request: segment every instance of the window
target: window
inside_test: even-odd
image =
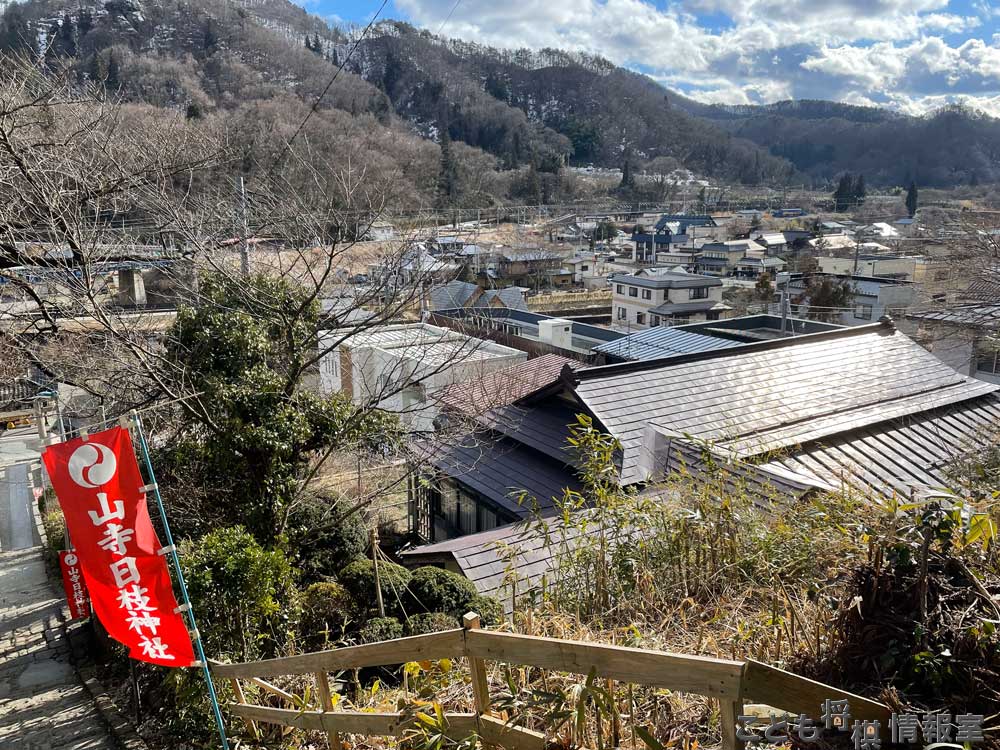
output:
[[[401,392],[401,402],[403,410],[411,409],[425,401],[425,391],[423,383],[408,384]]]
[[[872,306],[870,305],[858,304],[855,309],[854,316],[856,319],[867,320],[872,320]]]
[[[474,533],[478,531],[477,522],[477,502],[475,498],[463,492],[459,492],[459,519],[456,525],[459,531],[463,533]]]
[[[643,289],[642,292],[642,299],[646,300],[650,300],[651,298],[651,290],[647,289]]]
[[[639,324],[645,324],[645,314],[641,312],[636,313],[636,323]]]
[[[979,351],[977,358],[977,371],[992,374],[1000,374],[1000,350],[995,351]]]
[[[658,327],[661,323],[661,319],[659,315],[652,315],[651,318],[651,325],[655,327]]]
[[[589,270],[589,266],[585,264],[584,264],[582,265],[581,266],[581,271],[587,271]]]
[[[617,285],[616,286],[616,293],[620,295],[624,294],[624,289],[623,285],[619,284]]]
[[[708,287],[700,287],[696,288],[689,289],[689,299],[707,299],[709,296],[709,291]]]
[[[627,320],[627,313],[626,308],[622,307],[618,307],[617,318],[619,320]]]
[[[633,297],[638,297],[638,288],[634,287],[629,287],[628,292],[628,296]]]

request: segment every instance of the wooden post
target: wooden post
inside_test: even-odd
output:
[[[371,537],[372,556],[375,584],[375,590],[378,609],[381,617],[385,618],[385,609],[382,595],[378,559],[378,549],[379,539],[377,526],[371,530]]]
[[[316,687],[320,710],[325,713],[333,708],[332,696],[327,674],[325,671],[315,673]],[[329,731],[327,737],[330,750],[340,750],[341,743],[337,732]]]
[[[246,698],[239,681],[237,678],[232,678],[230,682],[237,704],[246,704]],[[255,738],[259,740],[260,738],[260,733],[257,725],[255,721],[247,719],[245,722],[252,732]]]
[[[739,683],[735,700],[723,697],[719,699],[721,737],[722,741],[721,746],[723,750],[743,750],[745,743],[738,741],[736,735],[737,717],[744,713],[744,685],[746,673],[746,664],[741,665]]]
[[[722,739],[721,747],[725,750],[740,750],[744,744],[736,739],[736,730],[737,718],[743,711],[743,706],[742,701],[734,701],[723,698],[719,699],[721,733]]]
[[[468,656],[476,711],[477,715],[490,715],[490,700],[484,660],[480,658]],[[466,631],[479,629],[482,625],[478,614],[470,612],[463,616],[463,626]]]

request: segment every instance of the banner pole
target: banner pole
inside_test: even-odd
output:
[[[197,625],[177,552],[153,469],[148,447],[139,415],[134,411],[129,415],[139,438],[142,456],[165,535],[165,540],[179,584],[185,609],[191,629],[191,634],[196,654],[201,664],[223,750],[229,750],[229,745],[217,696]]]

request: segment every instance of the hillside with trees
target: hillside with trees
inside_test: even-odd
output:
[[[117,0],[68,4],[62,0],[30,0],[7,5],[0,21],[0,52],[39,59],[49,72],[67,72],[79,82],[97,83],[126,102],[183,112],[188,118],[218,118],[242,142],[249,163],[278,157],[285,139],[307,118],[312,146],[341,161],[365,162],[372,173],[391,176],[397,200],[411,205],[487,206],[506,201],[551,202],[579,198],[581,187],[559,169],[565,165],[611,167],[630,175],[684,168],[719,182],[775,185],[804,183],[827,187],[845,173],[864,173],[873,186],[918,184],[938,188],[1000,180],[1000,121],[956,106],[919,119],[875,108],[819,101],[784,102],[765,106],[706,106],[669,91],[650,79],[591,55],[552,50],[502,50],[436,36],[401,22],[385,21],[375,26],[350,56],[357,38],[330,26],[287,0],[232,2],[228,0]],[[346,67],[326,88],[340,64]]]
[[[1000,120],[963,106],[949,106],[920,117],[909,116],[883,109],[823,101],[788,101],[762,106],[708,106],[677,96],[677,105],[689,113],[712,121],[737,137],[746,139],[767,148],[772,155],[789,160],[799,172],[818,182],[830,182],[843,172],[863,172],[874,185],[907,185],[912,182],[937,187],[991,183],[1000,179]]]

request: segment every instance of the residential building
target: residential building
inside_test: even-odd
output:
[[[884,222],[876,222],[872,224],[858,227],[856,231],[860,236],[871,237],[878,237],[886,239],[896,238],[900,236],[899,230],[888,223]]]
[[[617,275],[611,278],[613,323],[617,328],[642,328],[663,325],[675,325],[703,320],[714,320],[728,316],[732,309],[722,301],[722,281],[718,278],[688,273],[675,269],[646,269],[630,275]]]
[[[677,248],[686,247],[691,247],[691,241],[689,236],[685,234],[675,234],[669,230],[665,231],[634,233],[631,239],[635,243],[634,260],[638,263],[656,263],[658,254],[675,252]]]
[[[498,253],[496,266],[487,269],[485,273],[488,278],[502,281],[512,284],[532,288],[536,288],[541,285],[551,272],[558,272],[561,268],[564,256],[555,252],[543,250],[509,250]]]
[[[393,224],[386,222],[374,222],[368,228],[363,239],[379,242],[390,241],[396,237],[396,231]]]
[[[771,256],[780,255],[788,251],[788,241],[783,233],[762,233],[753,238],[756,243],[763,246],[766,255]]]
[[[923,260],[923,256],[905,256],[886,254],[859,253],[856,257],[843,257],[821,256],[816,257],[821,273],[843,275],[854,274],[862,276],[900,279],[911,281],[915,280],[918,262]]]
[[[460,308],[502,308],[528,310],[525,300],[525,287],[509,287],[501,289],[485,289],[473,283],[454,280],[447,283],[433,287],[428,292],[428,310],[433,311],[449,310]]]
[[[589,360],[593,348],[600,344],[620,338],[626,334],[604,327],[524,310],[505,308],[479,308],[472,307],[434,312],[429,317],[429,322],[483,338],[487,338],[536,356],[541,354],[552,353],[579,360]]]
[[[588,417],[596,428],[615,437],[620,444],[618,484],[668,494],[671,490],[656,484],[684,464],[691,482],[724,466],[768,506],[812,493],[850,488],[863,497],[922,496],[948,484],[947,466],[1000,421],[1000,385],[976,380],[947,366],[885,320],[879,323],[641,361],[562,370],[558,377],[512,405],[492,411],[457,449],[449,445],[428,451],[422,462],[425,480],[414,484],[411,496],[412,526],[419,539],[440,542],[452,535],[487,530],[480,521],[483,506],[487,522],[557,515],[556,501],[568,489],[578,489],[576,463],[566,438],[579,413]],[[450,528],[437,524],[438,515],[458,521]]]
[[[601,271],[604,265],[604,261],[598,259],[595,253],[583,254],[582,253],[570,257],[563,261],[563,270],[568,271],[572,274],[572,282],[578,284],[585,284],[587,280],[601,275]]]
[[[747,239],[738,239],[706,243],[699,249],[695,267],[699,273],[721,277],[735,275],[739,262],[746,257],[765,257],[764,247],[753,240]]]
[[[1000,383],[1000,301],[989,304],[974,304],[955,306],[944,309],[910,313],[905,317],[918,325],[914,338],[945,363],[959,371],[988,382]]]
[[[437,409],[434,402],[435,393],[448,385],[479,377],[524,361],[528,356],[522,351],[468,336],[448,329],[422,323],[379,326],[363,331],[352,330],[347,337],[342,329],[320,332],[320,351],[325,352],[320,359],[320,388],[323,395],[339,392],[349,395],[354,403],[375,405],[379,408],[396,413],[411,432],[424,432],[433,430]]]
[[[823,221],[818,226],[818,230],[821,235],[830,235],[849,234],[849,228],[847,224],[835,221]]]
[[[777,209],[772,212],[772,216],[775,218],[795,218],[805,216],[806,212],[804,209],[795,207],[790,207],[788,208],[783,208]]]
[[[852,252],[858,247],[858,240],[852,235],[844,233],[821,233],[820,237],[808,241],[808,244],[811,249],[821,254],[844,252]]]
[[[815,316],[847,326],[858,326],[872,323],[885,316],[899,318],[916,302],[919,287],[912,282],[888,278],[817,273],[806,276],[802,274],[793,274],[789,283],[789,294],[792,312],[799,317]],[[842,309],[832,310],[810,307],[808,290],[811,280],[820,281],[826,278],[835,284],[847,284],[851,290],[850,300]],[[772,305],[772,312],[780,312],[777,305]]]
[[[671,230],[673,234],[705,237],[719,226],[715,217],[708,215],[673,214],[660,216],[654,229],[659,233],[669,226],[676,225],[676,229]],[[697,230],[706,230],[701,233]]]
[[[765,273],[769,274],[772,279],[787,266],[787,262],[783,259],[779,257],[751,257],[747,256],[739,260],[734,271],[733,275],[741,278],[754,279],[758,279],[761,275]]]

